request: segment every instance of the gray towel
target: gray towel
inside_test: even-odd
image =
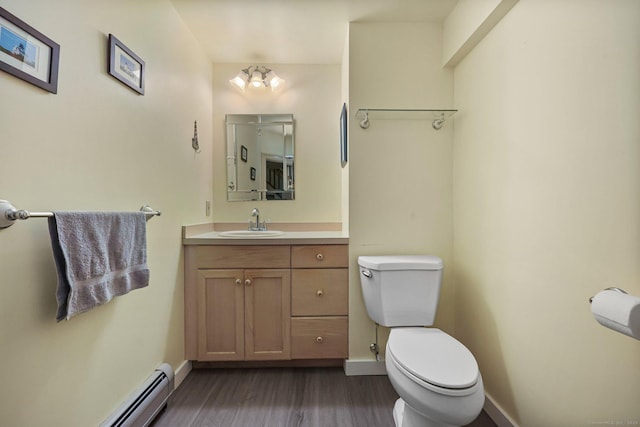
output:
[[[147,286],[149,282],[149,273],[146,254],[146,218],[144,212],[54,212],[54,216],[49,219],[49,229],[58,276],[57,298],[58,306],[57,321],[67,319],[110,301],[113,297],[125,294],[132,290]]]

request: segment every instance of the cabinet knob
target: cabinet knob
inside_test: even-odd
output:
[[[316,294],[318,297],[322,297],[324,294],[323,290],[318,290],[317,289]]]
[[[322,343],[324,342],[324,338],[322,336],[318,336],[317,338],[316,336],[316,342],[318,343]]]
[[[250,279],[246,279],[245,281],[245,285],[248,286],[252,285],[251,284],[251,280]]]
[[[236,285],[240,285],[242,284],[242,280],[238,278],[239,279],[236,279],[235,283]]]
[[[318,261],[322,261],[324,259],[324,255],[322,253],[318,253],[316,256],[316,258]]]

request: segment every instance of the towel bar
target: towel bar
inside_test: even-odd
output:
[[[32,212],[25,210],[18,210],[9,202],[5,200],[0,200],[0,229],[10,227],[17,219],[24,220],[31,218],[53,217],[53,212]],[[147,220],[154,216],[160,216],[162,212],[152,209],[149,205],[144,205],[139,209],[147,215]]]

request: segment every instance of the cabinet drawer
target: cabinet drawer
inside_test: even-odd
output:
[[[325,268],[348,267],[348,245],[297,245],[291,247],[291,259],[293,268]]]
[[[291,326],[292,340],[291,355],[292,359],[348,358],[348,317],[327,317],[323,318],[301,317],[291,319]]]
[[[293,316],[309,316],[348,315],[348,269],[293,269],[292,274],[292,291],[291,296]]]
[[[290,247],[286,245],[258,246],[247,245],[229,246],[225,245],[215,246],[201,246],[196,248],[195,253],[195,257],[196,268],[236,269],[261,268],[290,268]]]

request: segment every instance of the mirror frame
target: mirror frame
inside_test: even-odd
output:
[[[295,200],[295,123],[293,114],[226,114],[225,119],[226,141],[226,171],[227,201]],[[260,155],[258,159],[253,158],[255,151],[256,143],[259,147],[263,128],[273,127],[281,125],[282,149],[278,152],[263,152],[261,147],[259,151]],[[245,141],[239,140],[239,126],[253,128],[257,135],[254,142],[251,137]],[[274,173],[269,172],[268,164],[272,163],[274,159],[283,166]],[[273,190],[267,188],[267,181],[274,181],[282,185],[282,189]],[[245,168],[247,173],[247,179],[239,179],[238,173],[244,173]],[[245,186],[252,183],[256,184],[251,186]]]

